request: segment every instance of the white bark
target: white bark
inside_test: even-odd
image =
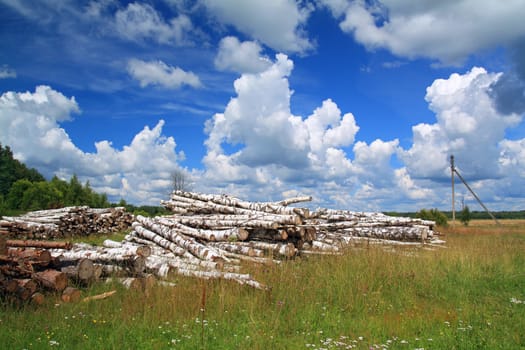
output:
[[[304,217],[308,217],[308,211],[300,208],[291,208],[273,203],[260,203],[243,201],[234,197],[223,195],[213,195],[179,191],[174,191],[171,196],[172,201],[191,203],[195,208],[210,209],[220,213],[244,214],[248,214],[253,211],[258,212],[264,212],[278,214],[285,214],[292,215],[296,214]],[[193,199],[193,202],[188,201],[188,199]]]
[[[285,257],[290,258],[288,257],[292,257],[297,254],[297,250],[292,243],[283,244],[277,243],[272,243],[252,241],[251,243],[253,248],[259,249],[270,252],[274,255]]]
[[[137,222],[137,224],[134,223],[133,227],[135,231],[139,236],[156,244],[166,249],[167,249],[175,254],[180,256],[186,254],[187,250],[179,246],[171,241],[156,233],[141,226]]]
[[[196,256],[204,260],[216,261],[219,260],[227,260],[216,251],[196,241],[192,237],[187,237],[180,233],[165,226],[157,224],[151,219],[143,217],[139,215],[136,219],[152,231],[187,250]]]
[[[234,227],[229,229],[223,230],[208,230],[198,229],[184,225],[179,222],[176,217],[158,217],[153,220],[157,223],[178,231],[183,234],[198,238],[204,239],[210,241],[217,241],[240,240],[246,240],[248,236],[248,232],[244,229],[240,227]]]

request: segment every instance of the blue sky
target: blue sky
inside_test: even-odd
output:
[[[312,205],[366,211],[414,211],[423,208],[451,208],[449,155],[454,153],[458,169],[491,210],[525,210],[525,22],[525,0],[501,1],[316,0],[308,1],[276,0],[167,0],[130,2],[113,0],[55,1],[0,0],[0,143],[11,147],[16,157],[48,176],[70,177],[73,173],[116,202],[121,198],[133,204],[157,204],[169,195],[173,171],[183,171],[196,191],[232,194],[244,199],[265,201],[298,195],[313,195]],[[457,197],[475,210],[481,209],[463,186],[457,186]]]

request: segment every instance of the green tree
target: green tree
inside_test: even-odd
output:
[[[445,214],[434,208],[435,209],[426,210],[428,209],[423,209],[416,213],[416,217],[425,220],[430,220],[436,222],[436,224],[440,226],[445,227],[448,225],[448,220]]]
[[[67,191],[64,198],[65,202],[65,206],[74,206],[83,204],[83,187],[75,173],[71,178],[68,184]]]
[[[14,158],[13,154],[9,146],[3,147],[0,143],[0,194],[6,196],[9,192],[12,186],[17,180],[24,179],[31,181],[45,181],[44,177],[36,170],[27,168],[23,163]]]
[[[469,205],[465,205],[459,214],[459,218],[462,223],[467,227],[472,217],[470,210],[468,206]]]
[[[30,187],[25,190],[22,197],[20,209],[27,210],[37,210],[55,208],[62,202],[62,193],[57,189],[49,182],[43,181],[38,182],[33,182]]]
[[[20,179],[12,185],[5,201],[7,208],[14,209],[22,209],[22,201],[25,191],[32,187],[32,182],[26,179]]]

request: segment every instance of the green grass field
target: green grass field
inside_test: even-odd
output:
[[[375,246],[350,249],[342,256],[318,256],[286,262],[279,266],[265,267],[247,267],[257,279],[273,287],[271,292],[264,292],[225,281],[205,281],[175,277],[176,287],[157,286],[147,294],[125,290],[116,285],[98,284],[82,292],[84,297],[117,288],[117,293],[108,299],[74,304],[61,304],[58,297],[49,297],[46,304],[40,307],[3,305],[0,310],[0,343],[3,349],[335,349],[525,349],[525,221],[505,221],[499,228],[489,221],[474,221],[467,227],[458,225],[443,230],[446,247],[433,250],[398,248],[394,251]]]

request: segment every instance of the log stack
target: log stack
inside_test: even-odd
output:
[[[3,237],[0,237],[4,247],[3,251],[0,251],[0,295],[4,300],[21,301],[32,301],[39,304],[43,302],[44,296],[43,292],[48,291],[52,291],[62,293],[68,286],[68,279],[66,273],[60,270],[58,263],[52,256],[49,249],[53,247],[66,248],[72,247],[70,243],[60,242],[20,241],[7,240]],[[67,293],[72,293],[77,289],[70,286]]]
[[[3,217],[0,221],[0,234],[9,238],[24,239],[48,239],[65,238],[73,236],[83,236],[95,233],[108,233],[121,231],[127,229],[131,224],[133,220],[133,216],[122,207],[113,208],[95,209],[84,206],[76,206],[58,209],[34,211],[17,217]]]
[[[313,212],[305,208],[289,207],[290,204],[310,201],[312,197],[297,197],[278,202],[248,202],[226,195],[216,195],[179,191],[174,191],[169,200],[161,203],[172,211],[173,215],[150,218],[136,216],[132,232],[125,237],[125,242],[152,246],[152,255],[146,259],[146,268],[162,278],[172,272],[184,275],[205,278],[226,278],[261,289],[267,288],[248,275],[241,273],[241,262],[246,261],[265,264],[278,263],[283,259],[291,259],[298,255],[317,254],[339,254],[343,248],[363,242],[412,245],[421,246],[435,241],[434,222],[419,219],[390,217],[380,213],[351,212],[342,210],[320,209]]]
[[[0,297],[5,300],[43,302],[45,298],[45,292],[50,290],[62,294],[62,301],[77,301],[81,292],[68,283],[73,280],[76,286],[85,285],[99,279],[105,272],[109,273],[121,269],[135,278],[144,270],[144,262],[142,258],[121,252],[109,252],[119,256],[111,259],[102,253],[101,260],[108,259],[103,266],[96,265],[97,259],[93,257],[93,250],[84,245],[74,245],[69,242],[58,242],[50,239],[62,238],[74,236],[84,236],[96,233],[109,233],[122,231],[130,227],[134,216],[126,212],[125,208],[94,209],[83,206],[30,212],[19,217],[4,217],[0,219]],[[79,253],[73,256],[79,250],[88,251],[84,257]]]
[[[58,247],[47,247],[53,268],[78,284],[86,284],[105,276],[118,280],[128,287],[145,289],[151,280],[150,273],[162,279],[174,274],[208,279],[215,278],[227,279],[259,289],[269,288],[243,271],[243,262],[262,264],[279,264],[283,260],[314,254],[340,254],[348,247],[373,243],[405,245],[420,247],[442,242],[436,239],[437,234],[434,230],[434,222],[419,219],[392,217],[379,213],[356,212],[321,208],[314,211],[289,205],[310,201],[312,197],[296,197],[277,202],[250,202],[226,195],[215,195],[192,192],[176,191],[162,204],[172,211],[172,215],[150,218],[137,215],[131,225],[132,229],[122,242],[106,240],[103,247],[80,244]],[[110,232],[121,229],[131,221],[125,212],[115,209],[109,211],[82,207],[74,207],[56,211],[49,211],[44,215],[37,212],[16,218],[4,218],[0,223],[0,230],[8,230],[9,235],[28,237],[62,237],[72,235],[84,235],[90,232]],[[35,273],[35,266],[45,265],[46,253],[34,252],[27,268],[25,258],[5,258],[0,277],[0,291],[19,291],[9,279],[18,273],[20,279],[32,279],[39,285],[48,286],[44,281],[54,280],[57,285],[60,280],[50,271],[51,277],[39,278]],[[10,240],[9,247],[3,247],[0,240],[0,254],[7,249],[11,250],[24,245],[18,241]],[[74,299],[76,294],[71,292],[65,299]]]
[[[0,253],[0,299],[15,302],[33,302],[41,305],[48,293],[58,293],[63,302],[74,302],[80,299],[81,292],[79,287],[86,286],[102,279],[110,280],[122,283],[126,287],[145,291],[154,283],[155,278],[145,273],[145,258],[150,255],[151,249],[147,246],[131,245],[107,240],[104,247],[98,247],[82,243],[73,244],[69,242],[7,240],[0,236],[0,246],[5,247]]]

